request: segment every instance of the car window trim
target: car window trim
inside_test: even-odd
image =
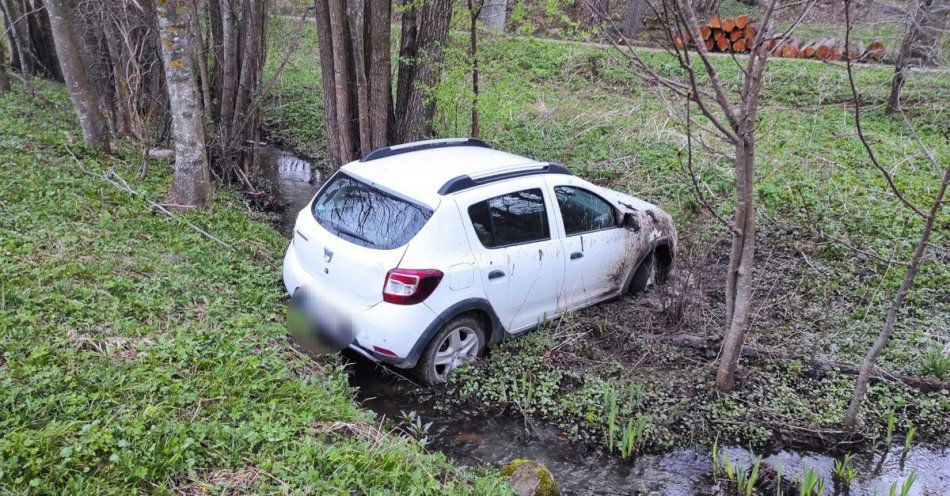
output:
[[[465,208],[465,212],[468,219],[468,223],[474,231],[474,225],[469,210],[473,206],[479,203],[487,202],[493,199],[528,190],[537,189],[542,192],[542,202],[545,220],[548,225],[548,233],[547,237],[534,239],[532,240],[489,247],[485,245],[476,233],[476,238],[484,249],[492,250],[548,241],[553,240],[552,233],[551,217],[547,210],[548,203],[545,200],[545,192],[543,187],[537,186],[519,189],[496,195],[468,204]],[[489,211],[489,222],[491,223],[492,235],[495,236],[494,223]]]
[[[617,216],[618,210],[616,206],[602,196],[586,188],[568,184],[558,184],[551,187],[555,197],[561,222],[561,226],[563,230],[565,238],[604,231],[621,228],[622,227],[618,221]],[[580,190],[585,191],[607,203],[612,209],[612,215],[614,222],[613,226],[602,228],[572,233],[568,233],[567,230],[562,209],[560,204],[557,200],[556,188],[563,187],[574,188]]]

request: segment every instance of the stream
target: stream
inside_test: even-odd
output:
[[[424,423],[433,422],[427,434],[427,449],[441,452],[457,463],[470,466],[485,465],[500,466],[520,457],[541,462],[550,469],[565,495],[585,495],[652,494],[680,496],[722,494],[722,489],[709,476],[712,469],[710,450],[685,448],[661,455],[643,455],[626,462],[570,441],[555,427],[536,420],[531,423],[531,436],[525,435],[525,422],[520,416],[476,415],[466,411],[444,411],[436,408],[431,400],[423,401],[411,392],[416,386],[397,370],[375,364],[354,353],[343,352],[350,372],[350,384],[357,389],[357,397],[363,406],[389,419],[399,420],[405,412],[415,411]],[[913,446],[901,464],[903,445],[897,441],[889,453],[858,453],[852,461],[858,472],[848,491],[834,491],[831,481],[836,458],[824,454],[795,451],[780,451],[763,457],[764,464],[782,467],[782,472],[795,479],[807,468],[814,469],[826,482],[826,494],[847,494],[851,496],[887,495],[893,482],[900,486],[913,470],[919,477],[908,494],[918,496],[950,496],[950,447]],[[277,174],[277,189],[287,207],[280,212],[278,222],[280,232],[289,237],[298,212],[311,200],[323,178],[310,162],[278,149],[266,149],[260,156]],[[747,466],[754,455],[739,446],[722,449],[733,460]]]

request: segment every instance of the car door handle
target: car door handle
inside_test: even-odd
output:
[[[498,270],[489,271],[488,278],[490,280],[504,277],[505,275],[504,271]]]
[[[583,253],[581,252],[573,252],[572,254],[571,252],[570,259],[573,260],[578,259],[583,257]]]

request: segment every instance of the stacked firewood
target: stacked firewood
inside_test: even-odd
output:
[[[840,60],[846,57],[853,60],[874,61],[881,61],[886,53],[886,49],[878,40],[865,46],[859,42],[852,42],[847,48],[842,40],[832,38],[815,41],[806,41],[799,38],[792,37],[784,40],[772,39],[767,41],[769,50],[776,56],[792,58],[811,58],[825,60]],[[725,18],[718,16],[711,17],[709,22],[699,27],[699,33],[707,51],[743,53],[753,48],[758,32],[753,21],[746,14],[731,18]],[[674,44],[680,49],[692,44],[679,37],[674,37]]]

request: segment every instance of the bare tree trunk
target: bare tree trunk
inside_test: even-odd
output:
[[[157,3],[157,10],[168,95],[171,109],[173,130],[175,138],[175,167],[173,181],[166,201],[178,209],[207,207],[210,203],[211,197],[210,169],[207,158],[205,136],[196,78],[190,61],[193,50],[188,17],[188,0],[164,0]]]
[[[352,125],[354,120],[351,110],[351,102],[352,96],[349,90],[352,73],[350,66],[348,39],[349,31],[346,20],[344,0],[329,0],[329,12],[331,24],[334,28],[331,33],[333,44],[333,83],[336,96],[336,114],[339,142],[339,152],[343,162],[348,162],[357,157],[354,142],[357,138]]]
[[[349,22],[353,72],[355,76],[356,90],[356,121],[359,139],[360,151],[364,156],[372,151],[371,125],[369,111],[369,98],[368,77],[365,56],[364,34],[366,30],[365,16],[366,10],[366,0],[347,0],[347,13]]]
[[[467,3],[470,15],[470,55],[472,66],[472,90],[473,92],[471,114],[471,136],[477,138],[480,133],[480,128],[478,107],[479,87],[479,80],[477,34],[477,22],[485,6],[484,3],[476,5],[474,0],[468,0]]]
[[[74,30],[73,12],[68,0],[47,0],[46,6],[51,23],[56,49],[69,95],[78,116],[85,143],[90,146],[109,151],[109,135],[104,117],[98,106],[98,101],[88,78]]]
[[[892,301],[887,313],[884,324],[872,347],[868,351],[860,367],[859,373],[855,383],[855,390],[842,424],[846,430],[854,430],[859,412],[877,359],[895,330],[896,320],[907,294],[913,283],[923,259],[938,214],[943,204],[943,200],[950,180],[950,167],[945,172],[938,192],[927,215],[923,229],[910,263],[906,270],[900,286]]]
[[[346,162],[340,152],[339,139],[340,133],[336,113],[336,92],[331,90],[335,87],[334,82],[334,69],[333,60],[334,46],[331,31],[330,5],[327,0],[315,0],[315,16],[323,86],[324,106],[324,121],[326,125],[326,139],[329,157],[332,164],[337,167]]]
[[[391,119],[390,20],[391,7],[388,0],[356,0],[345,3],[341,0],[316,0],[315,5],[323,84],[328,151],[334,165],[339,166],[388,143]]]
[[[387,146],[392,109],[391,44],[391,0],[369,0],[370,4],[369,30],[371,37],[369,42],[370,48],[369,82],[370,88],[370,119],[372,131],[372,149],[381,148]]]
[[[27,77],[34,75],[36,72],[34,67],[36,58],[33,52],[28,30],[28,21],[26,16],[20,10],[16,0],[0,0],[0,9],[2,9],[4,17],[7,27],[8,37],[11,41],[12,51],[16,53],[19,57],[19,66],[23,75]]]
[[[898,110],[900,94],[911,65],[934,65],[939,59],[940,41],[946,30],[948,14],[950,16],[950,3],[945,0],[920,0],[908,24],[895,65],[895,72],[892,78],[891,90],[886,111],[892,113]]]
[[[481,7],[482,11],[479,18],[486,29],[497,32],[504,32],[507,19],[507,0],[482,0]]]
[[[10,88],[9,78],[7,72],[7,65],[5,52],[4,47],[2,43],[0,43],[0,94],[1,94],[9,90]]]
[[[628,38],[633,38],[637,36],[643,28],[644,18],[649,8],[647,0],[630,0],[625,12],[622,27],[623,35]]]
[[[191,26],[193,31],[192,36],[194,37],[196,50],[195,56],[198,63],[202,94],[203,108],[206,116],[208,116],[212,108],[211,96],[206,47],[200,29],[199,0],[192,0],[192,19]]]
[[[403,34],[400,50],[399,82],[397,89],[396,117],[398,121],[395,134],[398,142],[406,142],[429,137],[433,134],[432,123],[435,111],[435,103],[430,93],[438,82],[444,55],[444,45],[447,38],[453,4],[453,0],[430,0],[419,6],[410,0],[403,0],[409,8],[403,15]]]

